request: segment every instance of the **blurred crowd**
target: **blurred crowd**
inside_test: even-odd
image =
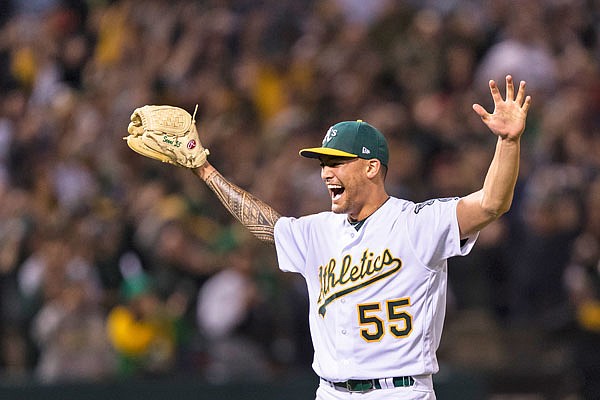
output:
[[[130,150],[123,140],[132,110],[146,104],[170,104],[194,111],[203,145],[211,150],[210,161],[229,179],[258,196],[284,215],[298,216],[329,208],[318,165],[297,156],[299,147],[317,145],[329,126],[341,120],[363,119],[378,127],[388,137],[391,156],[386,186],[393,195],[419,201],[434,197],[459,196],[480,189],[496,140],[470,108],[475,101],[492,110],[487,80],[496,79],[502,88],[507,72],[526,83],[533,100],[523,141],[521,174],[511,212],[483,231],[470,257],[450,260],[450,305],[440,355],[441,362],[486,370],[524,370],[567,376],[585,398],[598,398],[600,377],[600,2],[595,0],[368,0],[0,0],[0,364],[3,380],[35,378],[42,382],[91,381],[127,376],[195,375],[213,382],[265,379],[310,365],[312,350],[307,332],[305,287],[295,276],[278,272],[273,249],[255,240],[229,216],[210,191],[188,171],[144,158]]]

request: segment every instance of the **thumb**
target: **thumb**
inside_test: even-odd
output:
[[[475,112],[482,118],[487,117],[485,116],[489,115],[487,111],[484,108],[484,107],[479,104],[473,104],[472,107]]]

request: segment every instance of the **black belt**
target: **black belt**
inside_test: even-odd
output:
[[[385,381],[386,379],[355,380],[352,379],[342,382],[332,382],[325,380],[327,382],[331,384],[334,388],[343,390],[351,392],[363,392],[374,389],[382,389],[381,381]],[[413,377],[408,376],[406,377],[396,377],[392,378],[393,387],[408,387],[413,386],[415,381]]]

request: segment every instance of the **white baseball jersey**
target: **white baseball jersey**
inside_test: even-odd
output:
[[[468,254],[476,241],[476,234],[461,245],[456,212],[457,199],[437,199],[418,204],[392,197],[367,219],[358,231],[347,221],[347,215],[324,212],[299,218],[281,217],[275,225],[275,240],[280,270],[301,273],[307,282],[309,297],[309,323],[315,354],[312,368],[320,377],[332,381],[432,374],[438,371],[436,353],[440,340],[446,307],[447,261],[449,257]]]

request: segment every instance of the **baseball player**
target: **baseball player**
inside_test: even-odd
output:
[[[364,121],[346,121],[335,124],[327,132],[320,147],[301,149],[299,155],[320,160],[322,179],[330,195],[331,211],[295,218],[281,216],[268,205],[224,178],[206,159],[208,152],[199,142],[192,117],[181,124],[181,118],[173,118],[170,106],[144,106],[133,113],[127,140],[130,147],[141,154],[189,168],[211,188],[226,208],[259,239],[275,245],[280,270],[300,273],[306,280],[309,296],[309,322],[314,350],[313,370],[321,378],[315,399],[326,400],[359,398],[370,399],[435,399],[432,377],[438,370],[436,355],[445,314],[448,257],[468,255],[476,240],[479,231],[507,211],[511,204],[519,167],[520,140],[532,98],[525,96],[525,82],[521,82],[516,93],[511,75],[506,77],[506,94],[503,98],[496,83],[490,80],[489,86],[494,103],[494,113],[489,113],[478,103],[472,108],[497,138],[496,149],[481,190],[460,198],[433,199],[419,204],[388,195],[384,185],[389,157],[386,139],[376,128]]]

